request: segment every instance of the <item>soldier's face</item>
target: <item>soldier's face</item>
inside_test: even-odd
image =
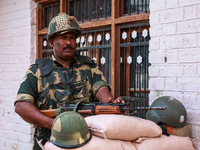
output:
[[[72,32],[67,32],[67,33],[60,35],[55,35],[54,38],[50,39],[49,42],[52,47],[53,47],[54,51],[54,55],[57,60],[61,60],[63,61],[67,60],[71,60],[76,53],[76,33]]]

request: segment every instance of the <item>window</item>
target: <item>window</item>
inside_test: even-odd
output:
[[[78,21],[84,22],[87,21],[102,19],[104,19],[111,16],[111,0],[72,0],[74,1],[69,1],[68,6],[69,6],[67,10],[68,14],[76,17]]]
[[[149,91],[148,82],[148,70],[149,64],[148,60],[149,48],[148,50],[150,37],[149,36],[149,0],[114,0],[116,1],[108,0],[35,0],[38,2],[37,13],[37,58],[50,57],[53,51],[49,45],[45,37],[47,33],[47,28],[51,19],[59,13],[65,12],[67,14],[75,16],[81,25],[83,31],[79,38],[77,38],[77,53],[88,56],[92,59],[95,60],[102,70],[108,82],[111,86],[114,97],[123,96],[143,98],[148,98]]]

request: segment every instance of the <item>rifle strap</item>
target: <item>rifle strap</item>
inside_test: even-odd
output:
[[[77,102],[73,110],[75,112],[79,111],[78,110],[79,105],[83,102]]]

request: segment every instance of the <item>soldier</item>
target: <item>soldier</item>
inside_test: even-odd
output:
[[[50,138],[51,130],[54,119],[46,116],[39,112],[39,110],[49,109],[53,109],[61,107],[67,102],[70,103],[76,103],[80,101],[92,101],[97,100],[103,103],[113,102],[114,103],[124,103],[124,101],[119,97],[115,100],[110,92],[110,88],[105,79],[102,72],[101,72],[96,64],[89,57],[76,55],[76,40],[77,36],[81,34],[81,29],[77,21],[74,17],[64,14],[60,14],[53,18],[49,24],[47,38],[50,46],[53,47],[53,56],[50,58],[45,58],[36,60],[36,63],[30,66],[26,74],[25,79],[21,84],[16,98],[15,105],[15,112],[19,114],[24,120],[36,126],[34,136],[34,144],[33,149],[36,150],[40,150],[40,149],[36,141],[45,138]]]

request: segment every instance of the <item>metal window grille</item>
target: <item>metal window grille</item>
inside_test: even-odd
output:
[[[104,29],[100,29],[85,31],[83,31],[81,36],[77,39],[77,52],[78,54],[88,56],[95,61],[102,71],[106,79],[111,86],[111,29],[109,28],[102,28]]]
[[[120,65],[120,95],[135,97],[138,97],[147,98],[150,91],[149,90],[148,80],[149,78],[148,70],[149,64],[149,42],[150,38],[149,33],[149,24],[147,23],[142,23],[138,24],[126,25],[121,26],[120,53]]]
[[[46,34],[45,36],[43,36],[42,50],[42,58],[51,57],[53,55],[53,51],[52,47],[50,47],[46,38]]]
[[[69,14],[76,17],[78,21],[84,22],[87,21],[102,19],[106,19],[106,18],[111,16],[111,0],[74,0],[72,1],[68,1],[68,6],[67,10],[68,14]]]
[[[42,27],[43,29],[48,27],[49,23],[53,17],[54,17],[59,14],[60,10],[60,3],[58,2],[54,2],[56,3],[52,3],[47,5],[43,5],[42,8]]]
[[[149,0],[123,0],[118,2],[120,2],[120,12],[121,16],[126,15],[136,14],[145,13],[149,12]]]

